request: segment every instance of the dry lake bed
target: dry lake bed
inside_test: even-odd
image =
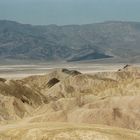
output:
[[[109,64],[105,63],[107,64],[83,63],[50,63],[42,63],[40,64],[27,64],[9,65],[0,65],[0,77],[2,78],[13,79],[17,79],[32,75],[39,75],[46,74],[53,70],[53,69],[66,68],[72,70],[77,70],[83,73],[93,73],[98,72],[111,71],[115,71],[121,68],[127,64],[121,63],[114,64],[112,63]],[[135,65],[139,65],[140,67],[140,64],[132,64]]]

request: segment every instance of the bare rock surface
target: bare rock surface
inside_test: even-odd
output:
[[[62,69],[57,69],[48,74],[39,76],[32,76],[19,80],[12,80],[0,79],[0,140],[61,140],[119,140],[139,140],[140,138],[140,89],[140,67],[126,65],[125,67],[115,72],[100,72],[92,74],[83,74],[77,71]]]

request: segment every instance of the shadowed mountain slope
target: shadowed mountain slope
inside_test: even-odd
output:
[[[136,22],[108,22],[92,24],[82,25],[77,25],[59,26],[55,25],[41,26],[34,26],[26,24],[20,24],[16,22],[10,21],[0,20],[0,58],[9,60],[10,59],[17,60],[15,59],[26,60],[40,60],[44,61],[46,60],[51,61],[55,60],[64,61],[71,61],[92,60],[103,59],[107,58],[115,61],[116,59],[119,61],[139,62],[140,50],[139,43],[140,45],[140,23]]]

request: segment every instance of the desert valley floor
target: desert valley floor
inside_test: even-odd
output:
[[[71,64],[53,65],[49,64],[31,65],[1,65],[0,68],[0,140],[140,140],[140,65],[138,64],[131,65],[119,64],[88,64]]]

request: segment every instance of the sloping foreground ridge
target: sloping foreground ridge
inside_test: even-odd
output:
[[[72,71],[65,69],[57,69],[48,74],[41,76],[32,76],[19,80],[8,80],[1,78],[0,83],[0,140],[140,140],[140,71],[140,67],[136,67],[127,65],[123,68],[115,72],[100,72],[93,74],[83,74],[77,71]]]

